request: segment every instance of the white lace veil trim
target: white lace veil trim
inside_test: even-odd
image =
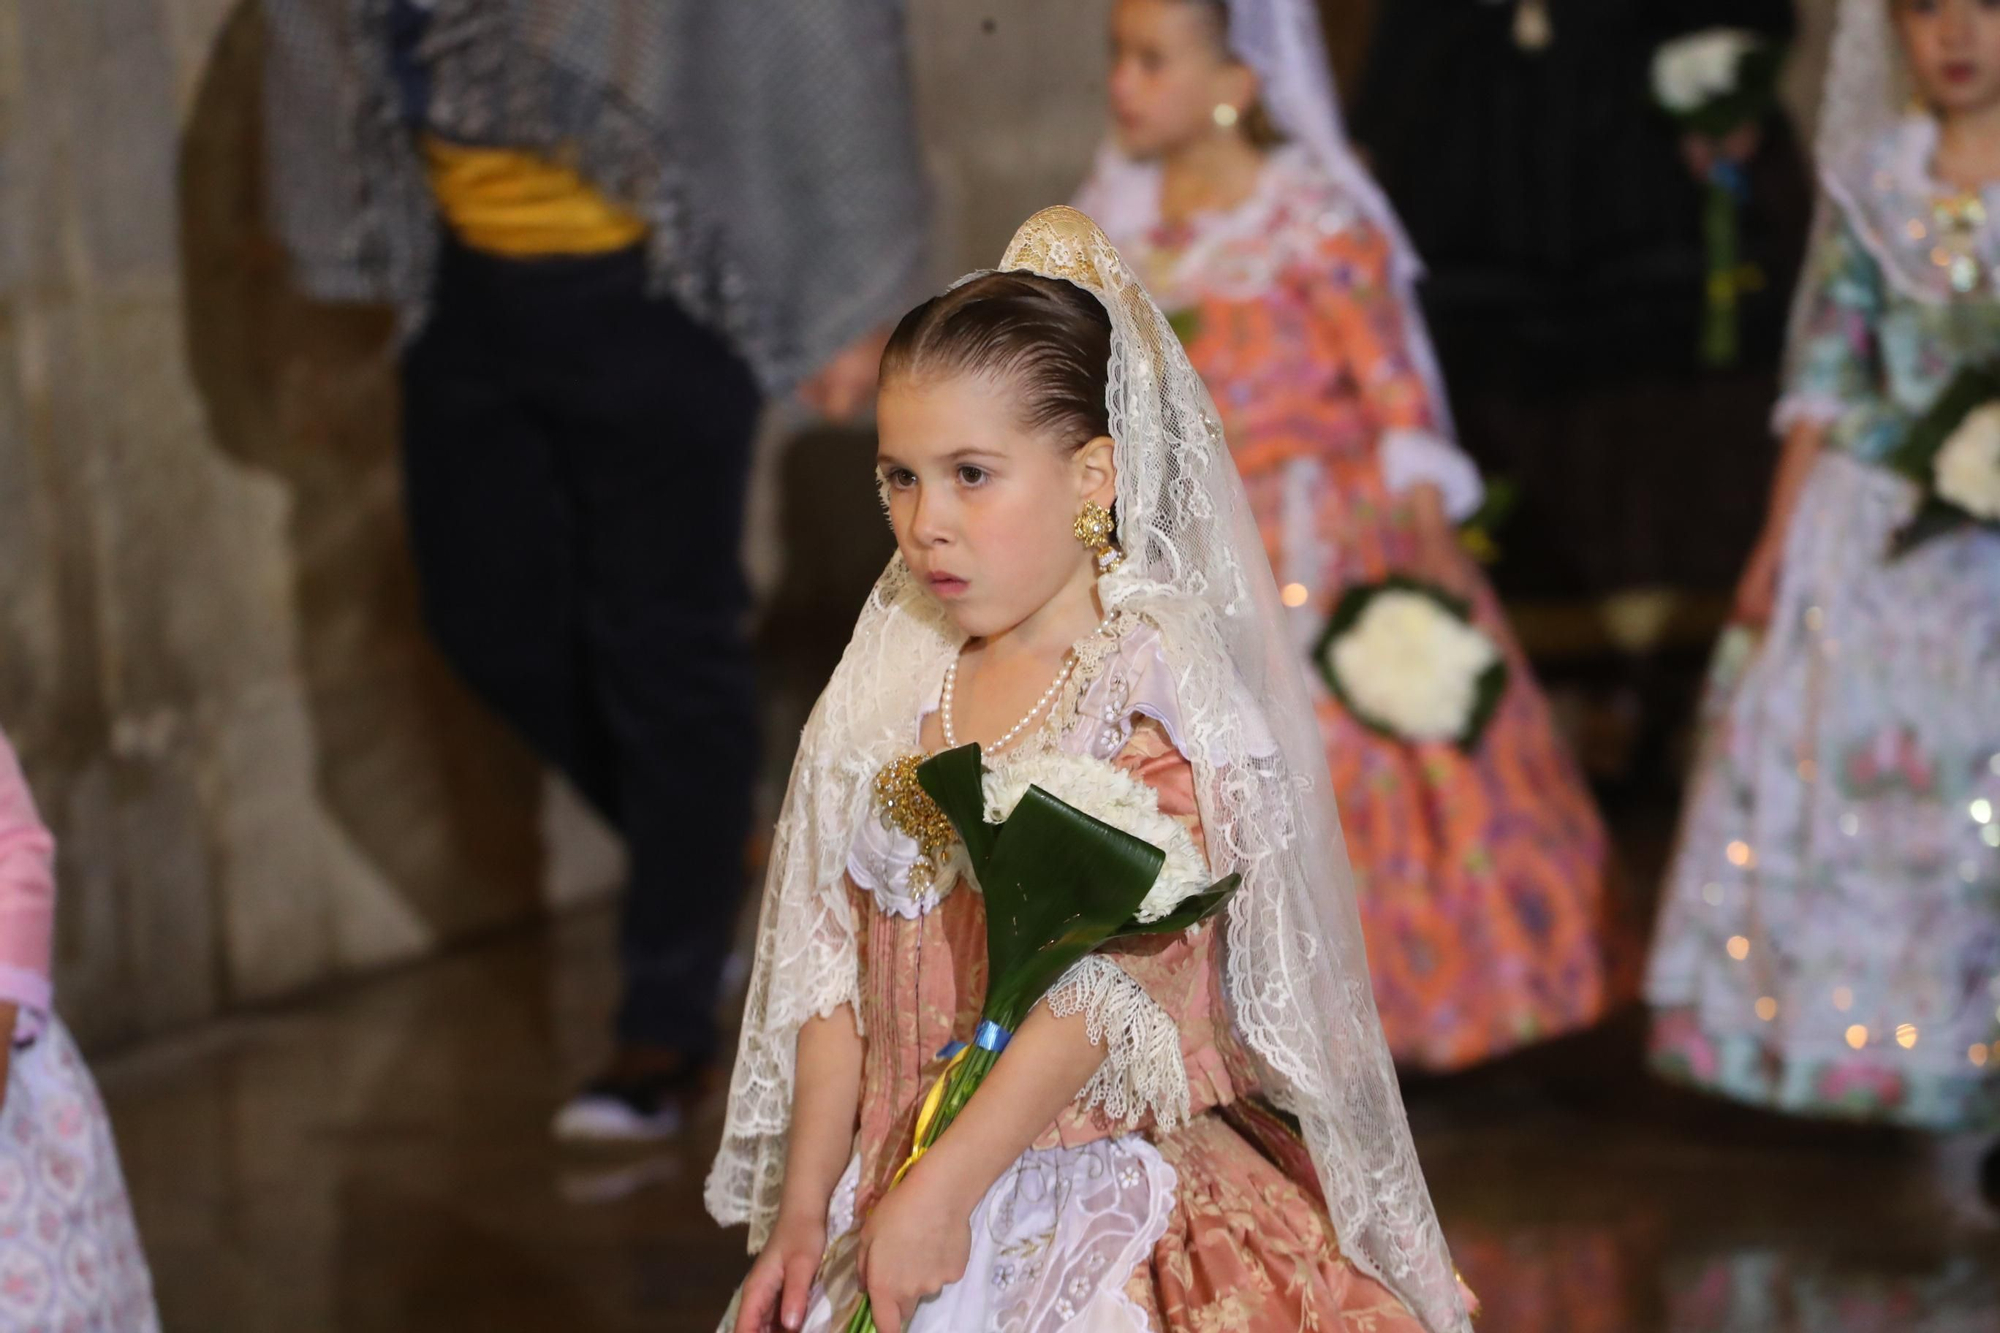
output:
[[[1911,92],[1886,0],[1839,0],[1815,141],[1815,155],[1821,170],[1846,176],[1864,168],[1878,143],[1903,121]]]
[[[1876,164],[1884,147],[1908,117],[1910,87],[1887,0],[1839,0],[1815,139],[1815,158],[1821,185],[1806,261],[1793,298],[1789,359],[1801,354],[1808,341],[1803,335],[1817,295],[1814,275],[1821,270],[1818,258],[1836,228],[1839,213],[1845,211],[1867,230],[1859,209],[1875,188]],[[1776,420],[1781,431],[1789,420],[1782,406]],[[1893,257],[1871,246],[1879,258],[1894,263]]]
[[[1225,983],[1237,1029],[1259,1061],[1268,1094],[1301,1121],[1344,1254],[1403,1298],[1432,1333],[1462,1333],[1469,1325],[1418,1162],[1372,997],[1356,901],[1317,723],[1261,540],[1208,395],[1166,320],[1097,226],[1073,208],[1048,208],[1018,231],[1000,266],[1072,281],[1106,305],[1113,328],[1107,407],[1118,456],[1117,519],[1126,563],[1099,584],[1104,603],[1138,613],[1158,628],[1184,722],[1210,861],[1244,875],[1223,935]],[[749,1222],[753,1249],[765,1241],[780,1196],[798,1025],[856,995],[855,928],[840,877],[849,839],[866,812],[872,774],[907,745],[907,723],[961,640],[898,560],[891,563],[865,606],[848,649],[808,723],[778,828],[722,1146],[707,1185],[707,1205],[720,1222]]]
[[[1348,139],[1316,8],[1309,0],[1227,0],[1229,49],[1258,76],[1262,106],[1276,128],[1304,151],[1390,244],[1390,274],[1405,311],[1407,354],[1427,382],[1439,431],[1449,438],[1455,435],[1442,372],[1415,293],[1424,270],[1419,254],[1383,190],[1362,162]],[[1091,175],[1077,195],[1079,205],[1098,219],[1111,236],[1124,244],[1157,221],[1160,175],[1158,164],[1128,157],[1109,139],[1100,148]]]

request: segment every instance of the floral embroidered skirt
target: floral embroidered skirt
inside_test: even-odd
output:
[[[1509,658],[1508,692],[1477,749],[1469,755],[1446,743],[1413,744],[1382,736],[1355,722],[1308,664],[1349,856],[1354,866],[1375,997],[1391,1051],[1399,1063],[1430,1069],[1454,1069],[1590,1024],[1636,993],[1639,951],[1632,909],[1609,875],[1607,839],[1591,797],[1491,590],[1481,582],[1473,597],[1476,621]],[[1373,457],[1298,459],[1245,476],[1247,490],[1279,582],[1304,585],[1307,600],[1294,612],[1301,654],[1307,656],[1344,590],[1411,568],[1417,539],[1410,512],[1385,491]]]
[[[0,1126],[0,1330],[73,1330],[77,1333],[158,1333],[150,1276],[139,1242],[109,1122],[93,1082],[66,1029],[52,1016],[32,1044],[13,1050]]]
[[[1914,490],[1895,475],[1837,453],[1818,462],[1791,521],[1772,621],[1761,642],[1726,642],[1710,685],[1702,751],[1670,876],[1647,982],[1654,1064],[1668,1075],[1734,1098],[1788,1111],[1953,1131],[2000,1125],[2000,664],[2000,536],[1971,532],[1938,539],[1893,562],[1884,557],[1891,532],[1911,512]]]

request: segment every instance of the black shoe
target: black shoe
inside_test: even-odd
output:
[[[676,1069],[640,1075],[607,1075],[592,1082],[556,1114],[551,1128],[557,1140],[566,1143],[653,1143],[677,1135],[684,1122],[686,1107],[704,1088],[706,1065],[690,1063]]]

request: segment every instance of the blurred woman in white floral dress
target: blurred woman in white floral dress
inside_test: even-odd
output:
[[[1777,1110],[1946,1131],[2000,1127],[2000,610],[2000,435],[1980,373],[2000,359],[2000,7],[1987,0],[1842,0],[1821,134],[1822,221],[1802,287],[1776,426],[1786,439],[1768,524],[1738,590],[1738,631],[1719,652],[1707,707],[1707,729],[1650,968],[1654,1063],[1671,1078]]]

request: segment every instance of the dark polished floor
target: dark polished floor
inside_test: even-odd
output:
[[[556,1152],[544,1130],[555,1101],[601,1055],[601,1019],[609,1003],[609,916],[599,913],[495,942],[302,1005],[104,1063],[99,1072],[112,1108],[170,1333],[359,1330],[707,1333],[744,1265],[740,1233],[720,1233],[701,1212],[700,1189],[718,1122],[713,1106],[683,1144],[645,1156],[578,1158]],[[1480,1328],[1498,1333],[1767,1333],[1989,1333],[2000,1328],[2000,1230],[1975,1204],[1967,1177],[1973,1157],[1905,1138],[1796,1125],[1677,1094],[1650,1084],[1636,1068],[1630,1022],[1476,1075],[1413,1087],[1409,1100],[1429,1178],[1460,1264],[1491,1307]]]

